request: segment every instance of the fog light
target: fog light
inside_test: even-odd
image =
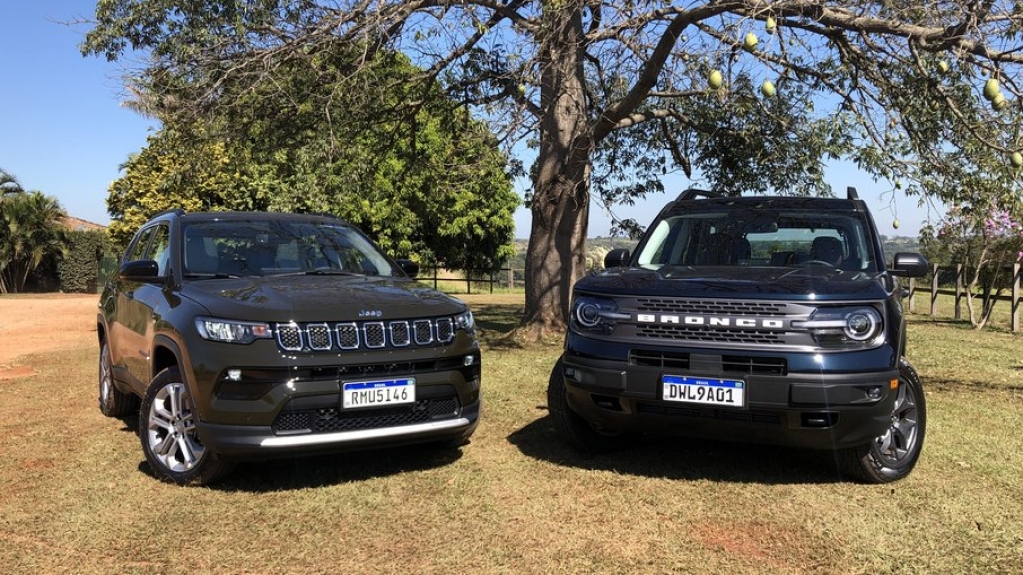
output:
[[[878,386],[874,386],[867,389],[867,394],[868,398],[875,400],[879,399],[881,396],[881,388]]]
[[[236,382],[241,380],[241,369],[229,369],[227,372],[228,379],[232,381],[236,381]]]
[[[475,356],[471,355],[468,355],[464,357],[463,361],[463,365],[467,367],[471,366],[475,364]]]

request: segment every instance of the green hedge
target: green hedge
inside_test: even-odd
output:
[[[58,271],[61,291],[67,293],[97,293],[99,285],[99,263],[110,248],[109,238],[104,230],[75,230],[68,233],[68,249],[65,256],[58,264]]]

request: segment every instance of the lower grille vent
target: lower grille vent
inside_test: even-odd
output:
[[[301,432],[325,433],[386,428],[452,418],[457,417],[459,406],[457,397],[418,400],[412,405],[389,408],[354,411],[344,411],[338,408],[323,408],[295,411],[285,411],[280,414],[273,425],[274,432],[286,434]]]

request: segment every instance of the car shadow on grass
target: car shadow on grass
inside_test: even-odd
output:
[[[582,454],[569,447],[556,433],[548,415],[544,416],[512,433],[507,439],[526,456],[563,466],[585,470],[599,470],[643,477],[682,480],[707,480],[724,482],[772,484],[810,484],[833,483],[848,481],[838,472],[836,458],[831,452],[663,435],[646,435],[634,446],[627,450],[595,455]]]
[[[323,455],[313,455],[258,461],[241,461],[226,478],[206,487],[213,490],[256,493],[318,487],[354,482],[395,475],[412,471],[423,471],[451,465],[461,458],[463,449],[469,445],[454,448],[448,443],[424,444],[371,449]],[[138,415],[134,414],[119,419],[125,424],[120,431],[129,432],[138,437]],[[142,460],[137,467],[139,471],[150,478],[157,479],[146,461]]]
[[[359,482],[411,472],[431,470],[453,464],[462,457],[461,448],[429,445],[414,445],[326,455],[305,456],[254,462],[240,462],[230,475],[209,487],[216,490],[258,493],[329,486],[353,482]]]

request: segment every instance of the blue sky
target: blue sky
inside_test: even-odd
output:
[[[62,23],[94,15],[94,0],[3,0],[0,10],[0,69],[3,73],[4,87],[0,94],[0,168],[15,175],[26,189],[38,190],[57,198],[70,215],[101,224],[110,223],[105,204],[109,184],[121,175],[120,167],[132,153],[138,152],[157,123],[121,106],[123,98],[120,64],[81,55],[78,48],[87,27],[70,27]],[[827,180],[840,196],[848,185],[856,186],[863,198],[868,199],[880,232],[886,235],[916,235],[923,221],[939,219],[940,213],[917,206],[917,199],[894,194],[888,182],[874,182],[871,177],[844,163],[835,163],[827,170]],[[620,217],[633,218],[646,226],[663,203],[689,185],[683,180],[671,183],[671,191],[633,206],[616,210]],[[608,236],[609,220],[595,204],[591,211],[590,236]],[[529,237],[529,212],[520,208],[515,217],[517,238]],[[893,228],[894,219],[900,219],[900,229]]]

